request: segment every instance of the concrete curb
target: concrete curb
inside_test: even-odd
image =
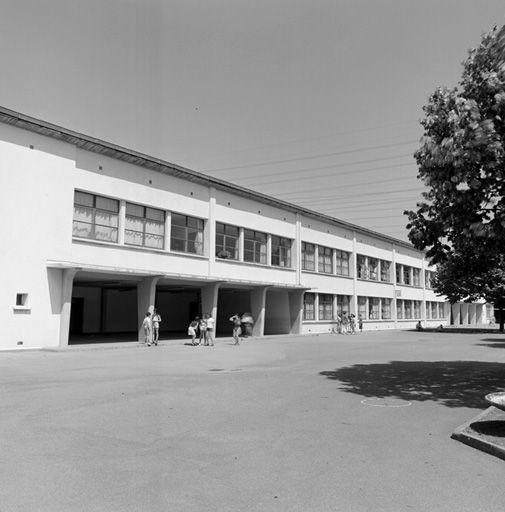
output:
[[[505,413],[492,406],[487,409],[471,420],[465,423],[459,427],[452,433],[451,438],[461,442],[467,445],[499,458],[505,460],[505,438],[495,438],[502,439],[501,444],[487,436],[479,433],[472,429],[471,425],[477,422],[503,420],[505,423]]]

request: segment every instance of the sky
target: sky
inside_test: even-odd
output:
[[[404,240],[408,238],[403,210],[414,209],[424,185],[418,181],[413,153],[420,144],[422,108],[436,87],[457,85],[468,49],[477,45],[483,33],[505,22],[504,0],[88,0],[0,0],[0,104],[5,107],[193,169]]]

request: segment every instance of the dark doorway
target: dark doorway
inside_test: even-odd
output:
[[[180,287],[162,285],[157,287],[155,303],[157,311],[161,315],[162,321],[160,325],[160,339],[175,338],[183,338],[187,336],[187,330],[190,322],[196,317],[201,315],[201,292],[200,288],[190,287]]]
[[[70,328],[69,326],[70,335],[79,334],[83,334],[83,322],[84,302],[84,298],[80,297],[73,297],[71,303]]]
[[[240,316],[245,312],[250,312],[251,308],[250,291],[242,289],[219,289],[218,298],[216,336],[223,337],[227,337],[232,335],[232,324],[229,319],[229,318],[235,314],[239,314]]]

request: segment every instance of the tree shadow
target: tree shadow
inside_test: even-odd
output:
[[[484,338],[479,341],[488,342],[486,343],[478,343],[475,345],[491,348],[505,348],[505,338],[499,339],[501,338]]]
[[[393,397],[410,401],[436,401],[448,407],[466,407],[478,409],[485,409],[489,406],[483,398],[487,393],[498,391],[505,391],[505,363],[470,361],[393,361],[382,364],[358,364],[329,371],[323,371],[319,374],[341,383],[340,390],[368,397],[377,397],[382,398]]]

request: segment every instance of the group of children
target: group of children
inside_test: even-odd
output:
[[[336,327],[334,331],[339,334],[356,334],[356,317],[354,313],[352,313],[349,316],[345,310],[341,316],[337,314],[337,323]],[[363,320],[360,314],[359,316],[358,321],[358,327],[361,333],[363,329]]]
[[[201,345],[208,346],[214,346],[214,331],[215,321],[210,314],[205,314],[203,318],[197,317],[191,322],[188,328],[188,335],[192,337],[192,341],[191,342],[193,346]]]
[[[143,321],[142,325],[144,332],[144,341],[147,346],[158,345],[159,337],[159,329],[161,321],[161,317],[155,308],[153,309],[153,313],[147,312]]]

